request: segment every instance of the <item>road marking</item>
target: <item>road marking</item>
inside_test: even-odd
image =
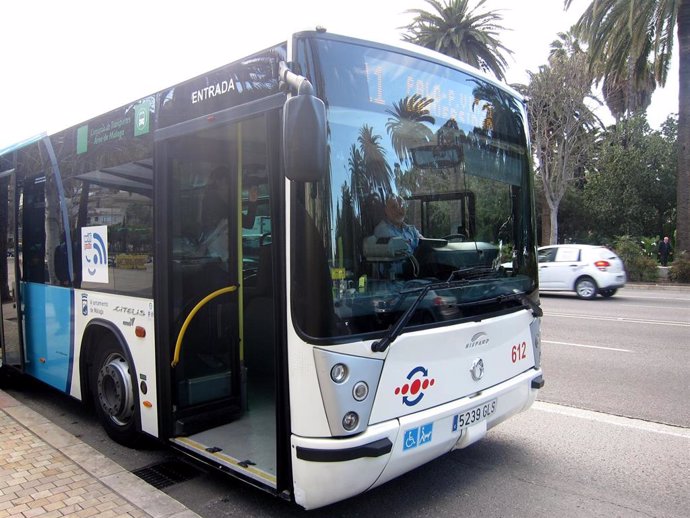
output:
[[[688,311],[690,307],[678,306],[679,305],[673,306],[663,306],[649,305],[627,304],[617,304],[616,308],[620,307],[641,308],[657,309],[661,309],[667,311],[671,310]]]
[[[580,344],[564,342],[546,340],[542,340],[542,343],[548,343],[560,345],[565,345],[584,348],[598,349],[605,350],[630,353],[634,351],[630,350],[618,348],[600,346]]]
[[[653,300],[662,300],[664,301],[669,300],[686,301],[690,301],[690,298],[682,296],[654,296],[636,295],[638,294],[633,295],[629,292],[626,292],[624,296],[625,298],[629,298],[631,299],[635,298]]]
[[[581,319],[607,321],[633,323],[657,325],[687,327],[690,327],[690,322],[654,320],[649,320],[621,317],[608,317],[602,316],[580,315],[573,314],[544,312],[544,316]]]
[[[547,412],[614,425],[653,433],[690,439],[690,429],[678,426],[675,426],[634,418],[618,416],[601,412],[587,410],[551,403],[537,401],[532,405],[535,410]]]

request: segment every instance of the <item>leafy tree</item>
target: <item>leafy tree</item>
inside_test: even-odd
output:
[[[541,183],[548,216],[548,223],[542,226],[542,243],[558,243],[558,217],[559,205],[568,187],[586,160],[593,141],[597,134],[595,130],[598,120],[584,101],[590,96],[591,77],[586,68],[586,55],[578,46],[572,35],[560,34],[560,41],[551,46],[556,49],[550,56],[548,65],[542,65],[537,73],[530,73],[530,84],[525,88],[529,100],[530,132],[537,165],[536,174]],[[548,230],[548,236],[544,234],[544,229]]]
[[[425,0],[433,9],[431,13],[422,9],[411,9],[406,12],[416,15],[413,21],[405,27],[409,32],[403,35],[403,40],[437,51],[488,72],[492,72],[499,80],[504,80],[507,63],[503,53],[511,55],[511,51],[501,44],[497,37],[498,31],[505,30],[499,23],[503,18],[497,11],[477,12],[487,0],[479,0],[474,10],[470,6],[470,0],[447,0],[447,4],[436,0]]]
[[[672,54],[675,28],[677,31],[680,50],[678,144],[681,151],[677,155],[677,232],[676,249],[690,251],[690,160],[688,156],[690,148],[690,0],[647,0],[634,2],[629,0],[593,0],[577,23],[577,29],[588,41],[591,58],[589,63],[603,78],[628,77],[633,80],[636,87],[644,83],[648,77],[648,63],[651,63],[655,84],[663,86],[666,81]],[[572,0],[565,0],[566,8],[570,7]]]
[[[602,244],[608,242],[608,238],[603,238],[598,235],[596,226],[591,223],[592,219],[590,214],[584,205],[584,189],[582,185],[584,182],[584,173],[581,178],[578,176],[575,180],[568,188],[559,206],[558,221],[559,240],[564,243],[571,242],[579,243]]]
[[[583,201],[597,234],[610,238],[617,235],[646,236],[663,235],[668,228],[675,206],[676,120],[672,119],[667,120],[662,131],[652,131],[643,114],[625,120],[609,129],[603,137],[598,153],[597,168],[587,173]]]

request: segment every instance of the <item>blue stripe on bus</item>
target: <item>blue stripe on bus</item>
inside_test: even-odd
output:
[[[25,371],[30,375],[64,392],[69,392],[74,350],[72,337],[73,319],[73,291],[69,288],[23,282],[22,287],[25,327]]]
[[[69,328],[70,332],[68,333],[69,339],[69,362],[65,390],[68,394],[70,391],[74,360],[74,327],[74,300],[75,294],[73,289],[69,289]]]

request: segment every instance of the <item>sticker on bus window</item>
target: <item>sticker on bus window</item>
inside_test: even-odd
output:
[[[82,261],[82,280],[85,282],[108,283],[108,254],[107,245],[108,241],[107,230],[107,226],[95,226],[91,227],[83,227],[81,235]]]

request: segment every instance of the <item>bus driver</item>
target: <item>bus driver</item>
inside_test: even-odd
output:
[[[377,238],[398,237],[403,239],[407,242],[409,254],[413,254],[419,243],[419,241],[422,236],[415,226],[404,223],[405,215],[405,202],[399,195],[391,195],[386,200],[384,217],[374,229],[374,234]]]

